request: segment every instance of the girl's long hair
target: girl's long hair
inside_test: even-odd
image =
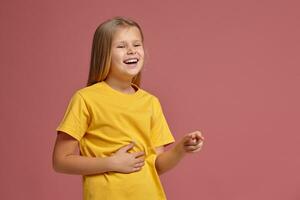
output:
[[[134,26],[138,28],[140,32],[142,38],[142,42],[144,42],[143,34],[140,26],[134,21],[130,19],[122,17],[115,17],[108,20],[99,25],[94,34],[92,47],[91,56],[89,75],[87,83],[87,86],[90,86],[98,82],[104,81],[106,79],[110,69],[111,61],[111,51],[112,39],[114,34],[119,27]],[[141,71],[133,78],[132,82],[140,87],[141,77]]]

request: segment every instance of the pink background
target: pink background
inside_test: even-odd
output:
[[[81,199],[81,177],[56,173],[52,170],[51,159],[56,134],[55,129],[62,117],[72,93],[85,85],[88,73],[92,37],[95,29],[102,21],[117,15],[130,17],[138,21],[144,30],[145,44],[148,54],[144,72],[142,88],[158,96],[161,102],[170,127],[177,140],[187,133],[198,129],[202,131],[207,141],[201,153],[188,156],[174,169],[161,177],[169,200],[197,199],[214,200],[300,200],[300,149],[299,106],[300,66],[300,22],[299,1],[276,1],[272,0],[248,1],[231,0],[189,1],[78,1],[71,0],[49,1],[29,1],[2,0],[0,6],[1,64],[1,143],[0,186],[1,199],[50,200]]]

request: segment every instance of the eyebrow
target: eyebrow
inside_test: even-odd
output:
[[[118,41],[113,44],[123,43],[126,43],[126,41]],[[131,42],[143,42],[140,40],[134,40]]]

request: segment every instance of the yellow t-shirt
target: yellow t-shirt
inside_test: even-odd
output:
[[[145,151],[145,164],[140,171],[128,174],[113,172],[83,176],[83,192],[84,200],[165,200],[166,197],[158,175],[155,168],[155,163],[156,155],[155,148],[164,145],[174,142],[174,138],[171,133],[163,113],[161,105],[158,98],[133,84],[131,85],[138,90],[131,94],[127,94],[114,89],[104,81],[92,85],[78,90],[73,94],[63,118],[56,130],[65,132],[78,140],[80,144],[80,154],[84,156],[93,157],[105,157],[110,156],[119,149],[133,141],[137,144],[130,152]]]

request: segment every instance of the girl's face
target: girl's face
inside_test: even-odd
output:
[[[144,62],[144,49],[140,32],[138,28],[133,26],[123,27],[118,28],[113,37],[112,42],[111,52],[112,60],[110,69],[109,76],[113,76],[116,78],[124,80],[129,80],[131,81],[133,77],[139,73],[143,66]]]

